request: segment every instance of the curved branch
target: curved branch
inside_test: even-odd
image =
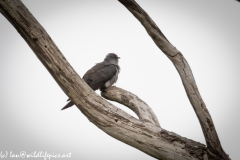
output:
[[[126,106],[136,113],[139,118],[140,121],[144,122],[148,122],[154,124],[159,127],[160,127],[160,125],[156,116],[150,107],[143,101],[140,98],[133,94],[127,91],[117,87],[113,86],[108,88],[107,89],[102,91],[101,94],[103,97],[109,100],[115,101]]]
[[[198,118],[202,128],[207,145],[209,158],[210,157],[225,159],[230,159],[228,155],[223,150],[218,137],[214,124],[205,104],[202,99],[196,84],[190,67],[188,63],[184,57],[167,39],[158,27],[154,22],[142,8],[133,0],[119,0],[119,2],[123,4],[141,23],[144,27],[155,43],[165,54],[172,62],[180,75],[188,97]]]
[[[76,105],[85,116],[93,123],[102,130],[111,136],[144,152],[149,155],[159,159],[170,160],[176,159],[181,160],[191,160],[204,159],[206,149],[204,145],[182,137],[178,135],[162,129],[156,125],[151,123],[144,123],[135,118],[108,102],[98,95],[84,82],[70,65],[42,26],[37,21],[23,4],[18,0],[0,0],[0,11],[12,24],[28,44],[36,55],[56,81],[61,88]]]

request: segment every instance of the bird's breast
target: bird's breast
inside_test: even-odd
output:
[[[119,71],[118,67],[116,67],[116,71],[117,71],[115,75],[103,85],[105,86],[103,87],[107,88],[111,86],[115,83],[116,83],[116,82],[118,78]]]

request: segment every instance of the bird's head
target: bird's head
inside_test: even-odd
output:
[[[114,53],[110,53],[108,54],[107,54],[104,60],[105,61],[110,63],[115,64],[117,65],[118,63],[118,59],[120,59],[120,57],[119,57]]]

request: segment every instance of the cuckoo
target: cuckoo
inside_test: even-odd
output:
[[[95,91],[98,89],[103,90],[113,85],[117,81],[119,72],[120,72],[120,68],[118,64],[118,60],[120,57],[113,53],[108,53],[110,54],[107,54],[103,62],[98,63],[86,72],[83,77],[83,80]],[[74,104],[69,98],[68,100],[69,102],[61,109],[63,110],[70,107],[74,105]]]

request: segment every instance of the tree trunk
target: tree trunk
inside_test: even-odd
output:
[[[115,87],[111,87],[101,93],[105,98],[116,101],[130,108],[138,115],[139,119],[137,119],[113,105],[99,96],[84,82],[67,61],[45,30],[32,15],[20,0],[0,0],[0,11],[16,29],[23,38],[28,44],[36,55],[53,77],[62,89],[70,98],[87,118],[99,128],[111,136],[146,153],[147,154],[156,158],[165,160],[171,160],[175,159],[179,160],[216,159],[230,159],[223,151],[211,118],[203,101],[199,93],[190,68],[183,56],[176,48],[172,46],[148,15],[132,0],[120,0],[140,21],[144,26],[149,34],[157,45],[170,59],[176,67],[181,77],[187,93],[201,124],[207,144],[207,146],[180,136],[174,133],[165,130],[161,128],[156,116],[148,105],[135,95],[122,89]]]

